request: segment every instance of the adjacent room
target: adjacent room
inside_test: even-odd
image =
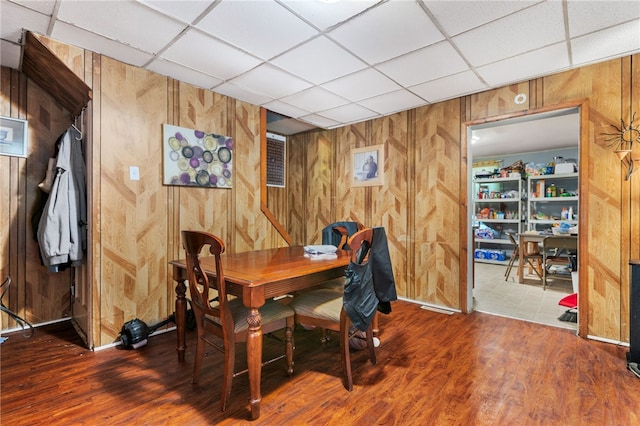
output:
[[[565,306],[559,301],[578,293],[577,263],[578,253],[548,249],[559,261],[544,263],[544,240],[526,241],[531,238],[549,237],[547,247],[557,238],[575,238],[577,243],[579,168],[580,115],[576,109],[562,109],[523,118],[503,120],[470,127],[472,170],[470,185],[474,209],[472,215],[474,271],[473,289],[475,310],[575,330],[577,329],[577,306]],[[519,244],[524,244],[526,256],[519,258]],[[546,182],[547,190],[540,189]]]

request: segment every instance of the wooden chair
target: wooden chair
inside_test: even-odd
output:
[[[228,297],[220,255],[224,252],[225,245],[218,237],[204,232],[190,231],[181,231],[185,251],[190,295],[195,316],[198,335],[192,381],[196,384],[205,352],[205,342],[224,353],[224,367],[221,403],[221,411],[225,410],[230,397],[233,378],[240,374],[235,372],[235,344],[246,340],[248,327],[247,320],[248,309],[244,306],[241,299]],[[286,357],[288,376],[293,375],[293,353],[292,330],[294,326],[294,311],[287,306],[273,300],[268,300],[260,310],[262,321],[262,330],[264,334],[285,328],[285,354],[263,363],[263,365]],[[211,282],[210,277],[204,273],[200,265],[199,256],[204,246],[209,246],[209,253],[215,257],[216,273]],[[217,298],[209,295],[210,290],[217,291]],[[207,333],[213,334],[217,339],[211,339]]]
[[[321,288],[295,296],[289,305],[296,311],[296,321],[308,325],[335,331],[339,333],[340,350],[343,373],[343,385],[348,391],[352,391],[353,387],[349,342],[351,322],[343,306],[343,293],[327,288]],[[351,262],[363,265],[368,261],[368,253],[371,247],[373,231],[370,227],[352,234],[348,242],[349,246],[352,250]],[[376,361],[372,326],[370,323],[366,331],[367,347],[370,361],[373,365]]]
[[[524,254],[524,259],[520,260],[519,257],[519,246],[518,242],[514,237],[512,233],[506,232],[509,238],[514,247],[505,273],[505,281],[507,281],[511,271],[516,261],[526,261],[544,283],[542,267],[543,263],[543,256],[538,249],[532,249],[529,247],[525,247]]]
[[[577,256],[577,237],[573,236],[554,236],[543,239],[543,291],[548,285],[549,276],[553,279],[572,280],[570,272],[575,270],[573,259]],[[570,265],[569,274],[559,274],[551,272],[551,268],[555,266],[565,266]]]
[[[337,246],[338,249],[350,249],[348,245],[348,239],[349,237],[347,228],[343,226],[334,226],[332,229],[334,232],[340,235],[340,241]],[[342,293],[344,289],[344,277],[338,278],[326,281],[313,288],[327,288],[332,289],[338,291]],[[363,224],[357,223],[358,230],[365,229]]]

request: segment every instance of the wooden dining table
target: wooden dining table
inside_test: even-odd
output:
[[[260,415],[261,394],[260,389],[262,358],[262,330],[260,308],[270,298],[281,296],[316,285],[325,281],[343,276],[350,259],[350,252],[342,250],[338,250],[334,259],[323,256],[310,256],[305,254],[303,246],[286,247],[225,254],[221,256],[223,270],[229,294],[242,298],[244,304],[249,310],[247,320],[249,326],[246,344],[250,392],[250,403],[251,417],[256,420]],[[184,259],[169,261],[173,268],[173,278],[176,282],[175,318],[177,331],[177,343],[178,361],[183,362],[185,358],[186,343],[185,336],[187,307],[185,282],[187,278],[186,263]],[[215,258],[212,256],[200,257],[201,266],[210,277],[215,276]]]

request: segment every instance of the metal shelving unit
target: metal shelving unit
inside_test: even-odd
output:
[[[579,197],[578,192],[578,173],[569,173],[565,174],[559,174],[532,176],[528,177],[527,191],[529,195],[527,203],[528,218],[527,223],[527,229],[539,231],[547,230],[557,224],[565,222],[573,226],[578,224],[578,204]],[[562,209],[564,208],[572,213],[570,218],[562,217]],[[548,196],[548,190],[551,185],[555,186],[555,196]]]
[[[513,245],[505,232],[511,232],[515,234],[522,232],[523,221],[526,216],[524,212],[524,183],[523,178],[519,177],[491,178],[478,178],[474,179],[474,243],[475,248],[474,255],[475,261],[487,263],[508,264]],[[490,239],[483,236],[491,235]],[[488,229],[493,232],[486,231]]]

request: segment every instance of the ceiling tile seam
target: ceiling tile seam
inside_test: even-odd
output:
[[[198,29],[196,25],[214,9],[219,3],[218,1],[214,1],[206,8],[194,19],[190,22],[182,20],[175,16],[170,15],[161,10],[154,8],[152,4],[141,2],[137,3],[155,13],[158,13],[171,20],[180,24],[184,25],[184,28],[171,40],[162,48],[157,52],[153,53],[138,49],[143,52],[151,54],[153,56],[141,67],[146,69],[146,68],[153,63],[157,58],[172,63],[176,63],[161,56],[166,50],[172,46],[181,38],[185,35],[188,30],[193,29]],[[190,67],[186,66],[185,67],[217,79],[218,77],[207,73],[203,71],[194,69]],[[176,64],[183,66],[182,64]]]
[[[566,45],[568,58],[569,58],[569,66],[571,67],[574,65],[572,48],[571,41],[569,23],[568,3],[566,0],[562,2],[563,18]]]
[[[47,28],[47,37],[51,37],[52,32],[55,25],[61,4],[61,2],[57,1],[56,1],[51,15],[50,17],[49,24]]]
[[[480,82],[486,86],[488,86],[488,82],[482,77],[470,61],[466,57],[439,21],[428,8],[426,4],[422,1],[418,1],[418,5],[428,17],[432,22],[433,24],[443,36],[444,38],[462,59],[468,67],[470,71],[474,73],[476,77],[480,80]],[[428,82],[427,81],[420,83],[420,84]],[[477,28],[481,26],[475,27]]]

